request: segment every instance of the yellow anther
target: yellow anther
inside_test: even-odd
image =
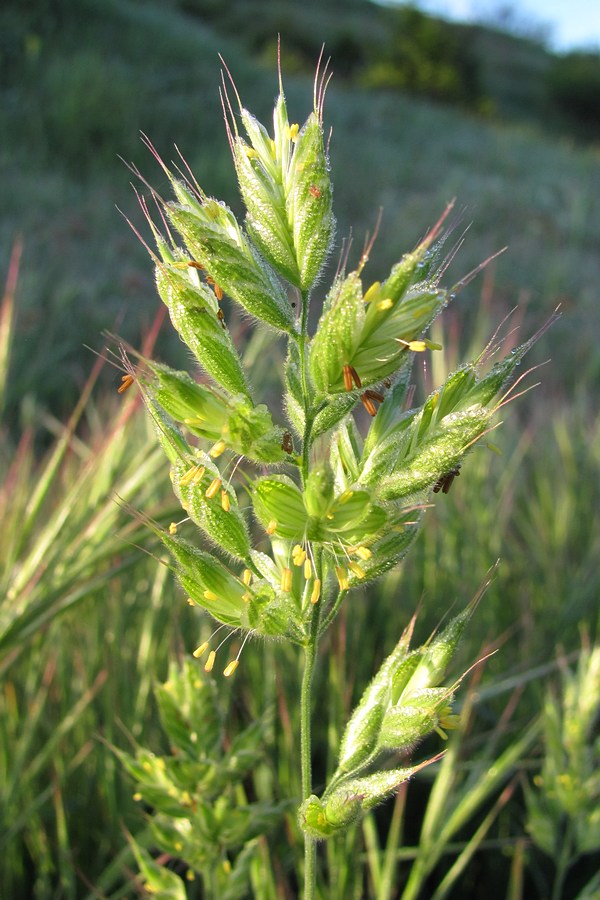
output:
[[[299,123],[294,123],[288,126],[286,130],[288,139],[295,143],[299,132]]]
[[[352,573],[358,578],[363,578],[367,575],[364,570],[358,563],[350,561],[348,566]]]
[[[271,154],[274,159],[276,159],[276,154],[277,150],[275,142],[273,139],[269,139],[269,142]]]
[[[398,338],[394,339],[408,349],[414,352],[422,352],[427,349],[427,345],[425,341],[421,340],[413,340],[407,341],[403,339]]]
[[[235,659],[229,663],[223,671],[223,675],[226,677],[230,677],[234,673],[237,668],[239,664],[239,660]]]
[[[186,418],[183,420],[185,425],[192,426],[202,425],[205,420],[205,418],[199,415],[190,418]]]
[[[281,590],[285,592],[290,592],[292,585],[292,580],[293,574],[291,569],[287,567],[283,569],[281,579]]]
[[[173,535],[177,534],[177,523],[173,522],[171,522],[169,526],[169,535]]]
[[[317,603],[319,599],[320,595],[321,585],[321,579],[315,579],[312,590],[310,600],[313,605]]]
[[[231,870],[231,864],[229,860],[228,859],[224,859],[222,863],[222,868],[224,872],[226,875],[230,874]]]
[[[180,482],[180,486],[186,486],[192,483],[199,471],[204,468],[200,466],[193,466],[181,477]]]
[[[363,299],[366,304],[372,301],[377,298],[380,292],[381,284],[378,280],[370,286],[364,295]]]
[[[186,880],[190,882],[195,881],[195,873],[192,869],[188,869],[186,872]]]
[[[221,487],[222,482],[220,478],[215,478],[211,483],[207,489],[205,495],[207,499],[212,499],[216,496],[219,491]]]
[[[377,302],[377,311],[385,311],[389,309],[393,306],[393,300],[389,297]]]
[[[249,603],[252,598],[252,597],[251,593],[247,592],[242,595],[242,601],[245,603]]]
[[[250,159],[252,159],[257,158],[258,154],[256,150],[253,148],[247,145],[243,145],[243,149],[246,156]]]
[[[292,551],[292,558],[294,565],[299,567],[303,565],[307,557],[306,552],[302,546],[296,543]]]
[[[208,673],[212,671],[216,657],[216,653],[213,649],[209,654],[207,661],[203,669]]]
[[[224,488],[221,492],[221,503],[222,509],[227,513],[230,509],[230,497],[227,491]]]
[[[209,451],[209,455],[213,458],[218,458],[223,453],[226,448],[226,444],[224,440],[220,438],[213,446]]]
[[[271,520],[270,520],[266,528],[266,533],[270,535],[274,534],[276,530],[277,526],[277,521],[273,519]]]
[[[138,792],[137,792],[133,794],[133,800],[137,802],[141,801],[142,797],[142,794]]]
[[[190,597],[188,597],[187,600],[188,605],[193,606],[195,606],[196,605],[194,600]]]
[[[342,566],[336,566],[335,569],[336,574],[340,589],[343,590],[348,590],[349,586],[347,570]]]
[[[218,595],[211,591],[207,589],[203,591],[203,595],[206,600],[215,602],[219,599]]]
[[[367,546],[360,546],[356,547],[354,551],[358,557],[365,561],[369,560],[372,556],[372,552]]]
[[[242,580],[245,585],[248,586],[251,584],[252,580],[252,574],[251,570],[246,568],[243,572],[242,576]]]
[[[337,499],[338,506],[344,504],[350,500],[354,493],[354,490],[347,490],[340,495]]]
[[[304,568],[303,573],[306,580],[310,579],[312,575],[312,567],[310,559],[307,557],[304,562]]]

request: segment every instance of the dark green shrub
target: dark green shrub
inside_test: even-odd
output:
[[[411,5],[389,12],[391,31],[389,38],[385,45],[371,47],[370,58],[362,78],[363,84],[368,87],[400,89],[428,96],[437,99],[470,104],[478,100],[480,95],[477,60],[465,40],[466,31],[464,35],[447,22],[428,16]]]
[[[589,133],[596,135],[600,134],[600,53],[575,51],[562,56],[556,57],[547,76],[547,87],[550,100],[559,113]]]

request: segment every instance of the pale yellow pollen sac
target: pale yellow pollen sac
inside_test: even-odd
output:
[[[248,145],[244,144],[243,146],[243,150],[248,159],[252,159],[257,158],[258,154],[256,150]]]
[[[281,577],[281,590],[284,592],[290,592],[292,585],[292,580],[293,574],[291,569],[287,567],[283,569]]]
[[[266,528],[266,533],[270,535],[274,534],[276,530],[277,526],[277,521],[273,519],[271,520],[270,520]]]
[[[364,570],[358,563],[350,561],[348,566],[351,571],[356,577],[362,579],[367,575]]]
[[[195,877],[195,873],[192,869],[188,869],[186,872],[186,876],[185,876],[187,881],[191,882],[195,881],[196,875]]]
[[[226,875],[230,874],[231,870],[231,864],[229,860],[228,859],[224,859],[222,863],[222,866],[223,870]]]
[[[205,418],[199,415],[196,416],[183,419],[185,425],[191,426],[195,426],[200,425],[205,421]]]
[[[227,513],[230,509],[230,497],[228,493],[225,489],[222,489],[221,494],[221,503],[222,509]]]
[[[207,673],[211,672],[214,666],[216,655],[216,651],[212,650],[209,654],[204,669]]]
[[[224,677],[230,677],[236,670],[239,664],[239,659],[235,659],[229,663],[225,668],[223,672]]]
[[[243,570],[242,578],[243,584],[249,587],[252,581],[252,573],[250,569],[247,568]]]
[[[315,579],[312,590],[310,600],[313,605],[317,603],[319,599],[320,595],[321,587],[321,579]]]
[[[307,557],[304,561],[304,566],[303,573],[306,580],[310,579],[312,575],[312,565],[310,559]]]
[[[360,545],[355,548],[354,553],[360,558],[364,561],[369,560],[372,556],[372,552],[367,546]]]
[[[396,338],[395,340],[402,345],[408,349],[414,352],[424,352],[427,348],[427,343],[423,340],[407,340]]]
[[[354,490],[345,490],[337,499],[338,506],[344,504],[350,500],[354,493]]]
[[[269,143],[271,154],[274,159],[276,159],[277,154],[277,150],[275,142],[273,139],[269,139]]]
[[[341,590],[348,590],[349,586],[348,575],[346,568],[342,566],[336,566],[335,569],[337,579]]]
[[[251,592],[247,592],[242,595],[242,601],[245,603],[249,603],[252,598]]]
[[[206,470],[203,466],[196,466],[196,472],[192,480],[192,484],[200,484],[200,483],[204,477]]]
[[[190,597],[188,597],[187,600],[188,605],[193,606],[195,606],[196,605],[194,600]]]
[[[303,565],[307,557],[307,554],[303,547],[299,544],[296,544],[292,551],[292,558],[294,565],[299,567]]]
[[[209,455],[213,458],[217,458],[222,455],[222,454],[226,448],[226,444],[224,440],[220,438],[213,446],[209,451]]]
[[[172,535],[176,535],[177,533],[178,528],[177,523],[173,522],[171,522],[169,526],[169,534]]]
[[[291,142],[295,143],[297,139],[299,131],[299,123],[294,123],[287,126],[286,135]]]
[[[203,596],[206,600],[215,602],[219,599],[217,594],[216,594],[208,589],[207,589],[203,591]]]
[[[370,286],[364,295],[363,300],[365,303],[369,303],[378,297],[380,292],[381,284],[378,280]]]
[[[141,801],[142,797],[142,794],[138,792],[135,792],[133,795],[133,800],[137,802]]]
[[[377,302],[377,310],[382,312],[390,309],[393,305],[393,300],[390,298],[385,298]]]
[[[207,499],[212,499],[216,496],[220,489],[222,484],[222,480],[217,477],[211,483],[207,489],[205,495]]]
[[[201,469],[203,470],[203,467],[197,465],[190,468],[180,479],[180,486],[186,486],[192,483],[192,482],[196,477]]]

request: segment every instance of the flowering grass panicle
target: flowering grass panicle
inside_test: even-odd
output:
[[[315,840],[337,832],[391,793],[423,764],[381,771],[378,762],[391,752],[410,749],[427,734],[452,727],[451,701],[456,686],[441,683],[471,609],[454,620],[438,638],[418,650],[409,650],[409,634],[404,635],[366,692],[343,733],[338,764],[320,800],[311,794],[310,709],[312,677],[319,639],[332,622],[349,590],[381,576],[403,558],[424,522],[424,512],[438,492],[446,493],[471,449],[493,426],[495,412],[510,399],[510,380],[533,338],[490,368],[485,364],[498,351],[492,340],[480,357],[461,366],[419,406],[412,406],[411,371],[414,356],[438,349],[424,334],[455,292],[441,284],[450,258],[444,255],[451,204],[416,248],[402,256],[383,279],[362,283],[369,246],[352,272],[345,257],[325,297],[314,333],[309,333],[309,304],[319,302],[315,289],[333,245],[335,226],[323,119],[328,67],[317,67],[312,111],[303,126],[289,121],[281,79],[270,133],[242,104],[228,72],[223,78],[221,93],[228,137],[246,216],[242,224],[224,203],[207,195],[186,165],[168,167],[146,141],[168,177],[175,198],[167,201],[153,191],[160,215],[159,226],[152,221],[145,200],[140,199],[158,248],[152,251],[157,287],[177,331],[196,359],[202,378],[144,358],[128,374],[140,388],[170,464],[173,488],[184,513],[183,522],[166,530],[151,522],[151,527],[171,556],[173,569],[190,602],[240,634],[288,640],[304,648],[305,666],[301,693],[301,761],[304,798],[299,818],[306,842],[305,893],[312,898],[315,887]],[[251,379],[227,326],[229,302],[236,304],[260,326],[274,329],[287,343],[287,360],[282,375],[283,412],[269,409]],[[207,655],[206,671],[214,669],[218,648],[204,641],[194,655]],[[366,411],[371,425],[362,433],[353,414]],[[239,655],[222,669],[229,676],[237,669]],[[197,529],[209,549],[197,545]]]

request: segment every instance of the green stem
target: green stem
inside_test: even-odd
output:
[[[307,333],[309,300],[308,292],[301,292],[301,307],[302,311],[301,324],[301,331],[298,344],[299,348],[301,368],[301,381],[304,409],[305,425],[304,429],[302,453],[302,475],[304,484],[309,474],[310,454],[311,434],[314,417],[311,408],[308,373],[308,363],[306,349],[308,337]]]
[[[567,823],[565,828],[562,842],[556,863],[556,870],[552,894],[552,900],[559,900],[563,895],[563,887],[568,870],[572,863],[571,854],[572,856],[572,829],[570,823]]]
[[[312,616],[309,639],[305,647],[305,663],[302,681],[300,703],[302,796],[304,801],[312,794],[312,766],[311,761],[312,751],[311,732],[312,682],[317,649],[318,610],[314,609]],[[316,889],[316,840],[304,833],[304,857],[305,861],[304,876],[304,900],[314,900]]]
[[[300,727],[302,798],[306,799],[312,794],[312,747],[311,732],[312,684],[319,637],[320,603],[311,610],[307,641],[305,647],[305,656],[300,699]],[[305,421],[302,451],[302,478],[305,485],[309,474],[311,435],[314,418],[311,401],[309,384],[307,352],[307,332],[309,299],[308,292],[302,292],[301,301],[301,330],[298,342],[301,368],[301,381]],[[304,900],[314,900],[316,893],[316,840],[304,833]],[[319,553],[314,563],[317,567],[316,577],[320,577],[321,561]]]

